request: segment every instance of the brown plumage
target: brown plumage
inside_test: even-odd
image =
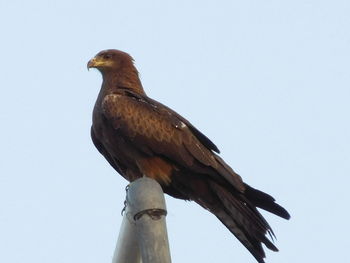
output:
[[[278,251],[266,235],[274,236],[272,229],[256,208],[261,208],[286,219],[290,218],[288,212],[276,203],[272,197],[245,184],[239,175],[234,172],[217,154],[219,150],[211,141],[184,118],[169,108],[150,98],[145,94],[131,56],[124,52],[116,50],[106,50],[101,52],[88,62],[88,68],[97,68],[102,74],[104,80],[93,111],[93,124],[91,130],[92,139],[96,147],[112,166],[119,173],[128,181],[132,181],[145,175],[158,181],[166,193],[176,198],[187,200],[192,200],[211,212],[234,234],[259,262],[264,262],[265,254],[262,247],[262,243],[271,250]]]

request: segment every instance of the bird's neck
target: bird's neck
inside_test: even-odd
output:
[[[104,90],[105,95],[113,93],[118,93],[119,90],[124,89],[129,89],[134,92],[138,94],[145,95],[145,93],[140,80],[139,77],[137,70],[135,68],[131,68],[131,69],[124,70],[116,72],[112,72],[105,74],[103,74],[103,84],[102,86]]]

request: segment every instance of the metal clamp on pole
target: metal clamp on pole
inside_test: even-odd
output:
[[[113,259],[113,263],[140,263],[140,253],[143,263],[170,263],[171,261],[165,218],[167,213],[166,210],[164,195],[160,185],[154,180],[147,177],[143,177],[135,181],[130,184],[127,193],[126,208],[117,245]]]

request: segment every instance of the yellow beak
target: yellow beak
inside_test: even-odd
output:
[[[89,70],[90,68],[94,68],[98,66],[100,63],[101,65],[101,61],[99,62],[96,58],[92,58],[87,64],[87,69]]]
[[[93,58],[88,62],[87,67],[88,69],[93,68],[99,68],[97,69],[113,67],[114,65],[114,61],[112,60],[107,60],[98,56],[97,56]]]
[[[93,68],[106,67],[111,66],[111,61],[107,61],[102,58],[98,57],[95,57],[93,58],[88,62],[87,67],[88,69]]]

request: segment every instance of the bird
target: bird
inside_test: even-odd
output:
[[[274,232],[257,208],[265,210],[285,219],[289,219],[290,215],[283,207],[276,203],[272,196],[248,185],[219,155],[220,151],[214,143],[186,119],[168,107],[147,96],[142,85],[134,60],[128,53],[114,49],[108,49],[100,52],[88,61],[87,68],[96,68],[102,75],[102,85],[95,103],[92,115],[91,138],[96,148],[116,171],[127,180],[131,182],[144,176],[154,179],[160,184],[164,192],[172,197],[195,202],[216,216],[226,227],[246,248],[259,263],[264,263],[265,254],[262,244],[272,251],[278,251],[277,247],[273,244]]]

